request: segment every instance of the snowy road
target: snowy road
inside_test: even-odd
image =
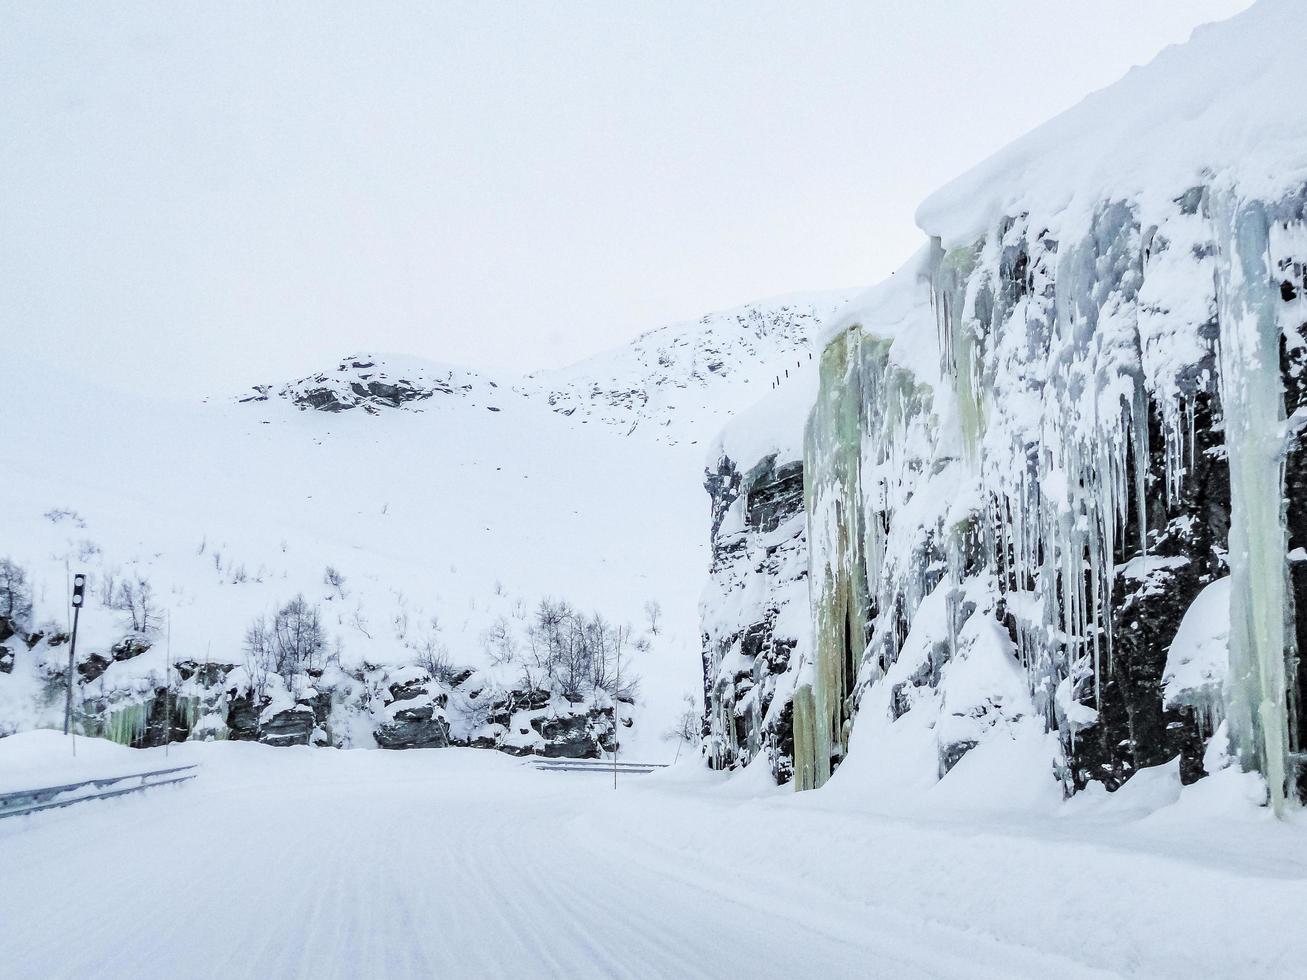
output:
[[[463,749],[396,753],[273,750],[248,743],[174,746],[168,762],[200,761],[204,772],[192,784],[0,823],[0,976],[7,978],[103,977],[858,976],[887,977],[1298,976],[1307,945],[1295,918],[1307,899],[1307,863],[1300,830],[1259,823],[1240,827],[1238,842],[1214,851],[1217,836],[1124,820],[909,820],[837,809],[819,797],[749,793],[750,776],[723,787],[681,772],[627,778],[616,794],[605,776],[536,772],[505,757]],[[163,760],[158,750],[132,754],[131,763],[143,769]]]

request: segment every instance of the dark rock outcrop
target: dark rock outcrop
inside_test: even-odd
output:
[[[306,704],[297,704],[292,707],[281,710],[266,718],[262,719],[259,725],[258,742],[273,746],[309,745],[316,722],[313,708]]]
[[[801,641],[781,617],[784,609],[800,621],[807,620],[806,553],[802,462],[780,462],[771,454],[744,472],[725,454],[704,479],[711,500],[713,557],[703,636],[705,753],[712,768],[734,768],[765,752],[777,781],[789,781],[793,766],[793,712],[788,700],[793,680],[785,680],[799,664],[795,652]],[[740,591],[758,598],[743,608],[731,596]],[[787,693],[777,701],[778,689]]]

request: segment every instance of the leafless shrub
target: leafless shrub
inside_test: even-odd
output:
[[[566,697],[575,698],[595,689],[602,689],[616,697],[632,700],[638,690],[638,677],[629,668],[626,660],[625,647],[629,630],[614,626],[598,613],[586,617],[563,600],[542,599],[537,607],[534,621],[528,629],[529,646],[524,658],[524,673],[531,686],[554,688]]]
[[[335,567],[328,565],[324,570],[323,580],[325,584],[334,590],[342,600],[345,596],[345,592],[344,585],[346,580],[344,575],[338,571]]]
[[[139,573],[123,579],[119,585],[112,607],[129,613],[132,631],[144,635],[157,632],[161,625],[162,611],[154,594],[153,588],[149,580]]]
[[[665,732],[664,738],[670,741],[678,741],[688,744],[694,744],[700,738],[700,727],[701,721],[695,700],[690,695],[686,695],[683,700],[683,708],[676,718],[673,725]]]
[[[660,631],[660,621],[662,613],[662,608],[660,603],[654,599],[649,599],[644,605],[644,610],[649,627],[649,631],[654,635],[658,635]]]
[[[497,664],[508,664],[513,662],[517,653],[517,644],[511,625],[504,616],[499,616],[482,635],[482,642],[492,661]]]
[[[14,629],[29,623],[32,612],[32,594],[26,570],[9,558],[2,558],[0,562],[0,619],[7,620]]]
[[[275,613],[271,623],[262,615],[247,629],[245,641],[247,664],[257,688],[261,679],[265,690],[268,675],[274,673],[282,677],[293,695],[298,695],[304,673],[319,671],[324,664],[326,641],[318,607],[307,602],[302,595],[298,595]]]

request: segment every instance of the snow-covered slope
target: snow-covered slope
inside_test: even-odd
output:
[[[738,629],[704,650],[709,679],[736,708],[708,713],[727,765],[744,763],[764,741],[777,776],[793,771],[798,787],[820,786],[832,775],[892,794],[923,782],[946,781],[965,754],[990,745],[1059,778],[1068,794],[1098,780],[1115,789],[1139,770],[1180,756],[1184,780],[1196,780],[1225,757],[1224,745],[1203,749],[1222,717],[1240,763],[1264,774],[1275,806],[1303,785],[1304,674],[1294,650],[1307,638],[1307,576],[1295,550],[1307,544],[1307,454],[1300,439],[1307,410],[1307,119],[1283,107],[1307,82],[1307,20],[1297,2],[1264,0],[1246,14],[1210,28],[999,154],[924,203],[918,217],[931,242],[890,280],[858,298],[828,328],[802,455],[813,640],[809,656],[773,666],[746,654],[742,640],[772,614],[766,587],[751,611],[706,616]],[[1229,672],[1203,652],[1175,648],[1198,642],[1186,623],[1221,624],[1220,615],[1184,615],[1228,571]],[[781,430],[771,437],[728,429],[718,451],[741,474],[795,439],[788,410],[757,414]],[[761,728],[747,696],[760,684],[795,695],[768,713],[783,724]],[[1201,682],[1190,691],[1180,670],[1164,690],[1168,659],[1176,666],[1202,661]]]
[[[91,577],[77,650],[79,710],[87,727],[123,738],[158,742],[170,722],[174,737],[226,735],[349,745],[491,743],[516,751],[594,751],[611,728],[611,698],[592,690],[580,701],[549,695],[537,661],[542,598],[567,602],[608,651],[608,691],[640,678],[623,751],[657,759],[677,749],[662,737],[698,697],[697,583],[707,562],[696,425],[709,426],[753,400],[767,372],[782,375],[820,325],[810,307],[763,304],[661,331],[567,373],[567,383],[601,375],[615,388],[647,393],[635,416],[648,426],[607,425],[598,400],[569,415],[540,383],[393,355],[362,353],[290,383],[265,380],[238,397],[170,403],[143,389],[76,384],[49,365],[14,357],[6,364],[0,439],[7,462],[0,490],[0,554],[25,571],[35,607],[16,636],[0,636],[0,732],[61,723],[68,643],[67,576],[81,570]],[[262,619],[267,627],[300,594],[319,617],[324,642],[304,671],[285,683],[252,667],[247,634]],[[149,587],[148,624],[135,623],[124,586],[138,595]],[[645,606],[651,602],[661,607],[655,632]],[[615,676],[619,626],[624,678]],[[671,391],[694,393],[692,405],[671,397]],[[611,630],[594,630],[596,612]]]
[[[814,356],[812,341],[822,323],[842,309],[854,291],[837,291],[780,297],[707,315],[695,322],[676,324],[648,332],[629,345],[560,370],[535,372],[518,385],[519,392],[544,399],[556,411],[583,421],[608,424],[628,433],[644,428],[654,439],[671,444],[701,443],[740,407],[757,401]]]

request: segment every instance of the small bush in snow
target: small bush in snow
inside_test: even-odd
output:
[[[482,642],[493,663],[504,664],[512,663],[516,657],[517,647],[516,640],[511,625],[505,617],[500,615],[482,635]]]
[[[684,698],[682,711],[678,715],[672,727],[667,730],[664,736],[667,740],[679,741],[689,745],[697,742],[700,736],[701,720],[697,706],[693,697],[687,694]]]
[[[325,584],[335,591],[342,600],[345,596],[344,584],[346,580],[344,575],[339,572],[335,567],[328,565],[324,570],[323,580]]]
[[[447,646],[433,635],[419,639],[416,643],[417,663],[433,678],[447,686],[452,686],[460,671],[453,665]]]
[[[662,611],[661,604],[656,600],[651,599],[644,604],[644,610],[649,627],[649,631],[654,635],[658,635],[660,627],[660,622]]]

